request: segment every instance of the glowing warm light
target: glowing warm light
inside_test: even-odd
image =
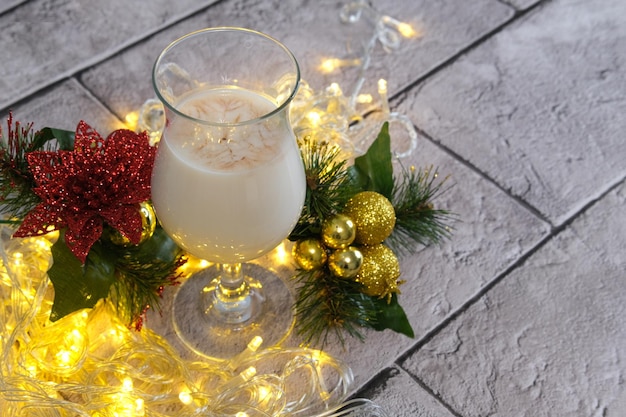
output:
[[[184,276],[188,276],[194,273],[207,268],[212,264],[210,262],[190,255],[186,255],[187,261],[178,269]]]
[[[123,379],[122,386],[122,390],[128,392],[129,392],[133,390],[133,382],[131,378],[127,377]]]
[[[387,89],[387,81],[384,79],[379,79],[377,84],[378,86],[378,90],[379,94],[383,95],[384,94],[386,95],[388,90]]]
[[[328,58],[323,61],[319,68],[321,72],[326,73],[330,73],[334,71],[338,66],[338,61],[340,61],[339,59],[335,58]]]
[[[250,366],[252,367],[249,367],[240,374],[241,378],[245,381],[247,381],[256,375],[257,371],[255,367],[254,366]]]
[[[65,366],[69,365],[72,360],[72,355],[70,351],[65,350],[58,353],[57,356],[59,358],[59,362],[63,365]]]
[[[348,66],[357,66],[361,64],[361,59],[349,59],[329,58],[325,58],[322,62],[319,67],[319,71],[323,73],[331,73],[340,68]]]
[[[359,94],[356,99],[356,102],[360,104],[369,104],[373,102],[373,98],[371,94]]]
[[[306,116],[311,126],[315,128],[316,127],[320,125],[321,119],[321,115],[318,111],[314,110],[313,110],[309,112],[308,112]]]
[[[258,336],[255,336],[249,343],[247,346],[248,349],[253,352],[256,352],[261,345],[262,345],[263,341],[262,337]]]
[[[129,113],[124,117],[125,123],[128,129],[133,130],[137,128],[138,121],[139,119],[139,115],[137,111],[133,111]]]
[[[379,79],[377,84],[378,88],[378,92],[381,98],[381,105],[383,113],[388,115],[390,110],[389,107],[388,97],[387,93],[388,93],[387,81],[384,79]]]
[[[237,412],[235,416],[236,417],[249,417],[247,413],[245,412]]]
[[[135,413],[136,417],[144,416],[145,412],[144,407],[144,400],[140,398],[139,398],[135,400]]]
[[[186,405],[190,405],[193,401],[193,398],[189,391],[186,388],[179,393],[179,399],[181,402],[182,403]]]
[[[418,32],[409,24],[404,22],[400,22],[397,26],[398,31],[403,37],[408,38],[413,38],[413,37],[417,36]]]
[[[15,266],[19,266],[23,264],[23,254],[20,252],[15,252],[13,255],[13,262]]]
[[[338,83],[334,82],[332,82],[329,86],[327,90],[327,92],[334,96],[337,96],[342,95],[342,91]]]
[[[39,251],[45,251],[49,250],[52,244],[50,240],[49,239],[41,238],[37,238],[36,240],[35,238],[35,243]]]
[[[283,242],[276,247],[272,253],[272,259],[273,263],[280,265],[284,265],[288,264],[289,260],[291,259],[289,251],[286,248],[285,242]]]

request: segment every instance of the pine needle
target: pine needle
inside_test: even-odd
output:
[[[295,307],[298,324],[297,331],[304,339],[307,344],[313,344],[323,347],[333,336],[343,345],[345,341],[345,334],[363,340],[363,336],[360,329],[370,327],[376,316],[376,308],[371,298],[361,292],[361,284],[354,281],[333,276],[326,268],[312,271],[300,271],[296,277],[299,283],[298,296]]]
[[[452,229],[448,224],[451,220],[455,219],[456,215],[445,209],[437,209],[433,201],[448,189],[443,187],[448,177],[439,182],[437,169],[433,173],[432,168],[425,170],[418,170],[412,169],[404,171],[402,180],[394,188],[392,201],[396,214],[396,224],[393,232],[386,242],[396,252],[404,254],[414,252],[419,245],[426,245],[437,244],[442,240],[450,237]]]
[[[299,221],[289,238],[294,240],[316,234],[321,230],[321,222],[326,218],[341,211],[345,204],[356,192],[350,181],[345,160],[339,159],[340,153],[340,148],[326,142],[318,142],[306,136],[299,143],[306,176],[307,187],[304,207]]]

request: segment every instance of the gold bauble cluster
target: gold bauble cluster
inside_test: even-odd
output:
[[[341,278],[353,278],[360,269],[363,259],[359,250],[351,245],[355,238],[355,225],[349,217],[342,214],[338,214],[325,220],[322,225],[321,239],[312,238],[300,240],[293,246],[293,256],[299,267],[308,271],[320,268],[327,263],[332,274]]]
[[[359,193],[349,200],[343,213],[332,216],[323,222],[320,238],[307,238],[296,242],[293,248],[293,255],[296,262],[301,269],[308,271],[319,269],[327,265],[328,269],[333,275],[341,278],[352,279],[362,284],[364,293],[371,296],[386,297],[389,301],[393,293],[399,293],[398,289],[400,270],[398,260],[393,251],[382,243],[392,232],[396,221],[394,208],[387,198],[377,192],[368,191]]]

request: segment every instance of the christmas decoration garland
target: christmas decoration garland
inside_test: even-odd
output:
[[[9,219],[4,221],[19,225],[13,237],[35,236],[58,232],[58,238],[52,247],[53,264],[47,272],[56,291],[50,319],[56,321],[77,310],[92,307],[101,299],[111,299],[117,307],[117,314],[131,326],[141,330],[144,314],[148,308],[158,308],[160,295],[166,286],[176,284],[181,276],[180,267],[185,261],[185,255],[161,229],[150,205],[150,178],[156,149],[150,145],[147,134],[123,129],[114,131],[105,139],[84,122],[80,121],[75,133],[51,128],[33,132],[31,124],[23,127],[9,115],[7,137],[0,145],[0,210]],[[432,200],[441,193],[444,181],[435,181],[438,174],[407,169],[400,178],[394,178],[388,127],[386,122],[365,154],[356,158],[353,165],[340,157],[340,148],[322,139],[305,136],[299,140],[307,181],[307,193],[302,215],[288,239],[294,242],[293,257],[297,267],[295,278],[298,284],[295,308],[297,317],[296,328],[308,343],[324,345],[331,333],[343,341],[346,334],[363,339],[361,328],[388,329],[413,337],[413,331],[398,300],[402,283],[398,255],[412,252],[419,245],[436,243],[449,235],[451,212],[434,208]]]
[[[445,191],[442,187],[445,181],[437,181],[437,172],[417,171],[412,168],[403,171],[399,179],[394,177],[388,123],[384,123],[377,137],[364,155],[357,157],[351,166],[339,157],[340,149],[322,140],[305,137],[300,143],[307,179],[307,194],[302,217],[289,238],[294,241],[293,256],[298,267],[296,278],[299,284],[296,308],[297,319],[296,330],[310,343],[324,345],[332,334],[343,343],[346,334],[363,339],[361,328],[380,330],[389,329],[413,337],[414,333],[398,300],[402,283],[398,255],[412,253],[418,246],[436,243],[450,234],[451,228],[447,223],[455,216],[450,211],[435,208],[432,200]]]
[[[81,120],[75,132],[47,128],[34,132],[31,124],[24,126],[14,121],[9,114],[6,139],[0,130],[0,212],[8,218],[5,222],[19,225],[13,237],[39,236],[58,231],[58,238],[51,249],[54,262],[47,273],[56,291],[50,319],[56,321],[79,309],[93,307],[101,299],[108,298],[114,301],[119,315],[130,325],[140,330],[146,309],[158,306],[159,297],[165,286],[176,283],[179,276],[178,269],[185,261],[182,252],[158,226],[150,204],[150,180],[156,149],[149,144],[148,136],[124,129],[116,130],[105,139]]]

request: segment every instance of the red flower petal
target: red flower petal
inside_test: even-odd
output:
[[[145,132],[140,134],[124,129],[114,131],[105,140],[89,125],[82,121],[77,126],[73,151],[33,152],[28,155],[28,163],[37,185],[32,190],[43,200],[27,217],[14,236],[28,236],[45,233],[51,228],[67,228],[66,241],[73,253],[84,262],[91,247],[101,236],[105,222],[118,230],[134,243],[139,243],[142,231],[142,224],[138,204],[150,199],[150,184],[156,149],[149,144],[149,137]]]
[[[91,248],[95,242],[99,239],[102,234],[103,228],[102,220],[96,217],[92,217],[86,221],[81,229],[72,229],[68,227],[65,236],[66,243],[72,253],[84,264]]]

